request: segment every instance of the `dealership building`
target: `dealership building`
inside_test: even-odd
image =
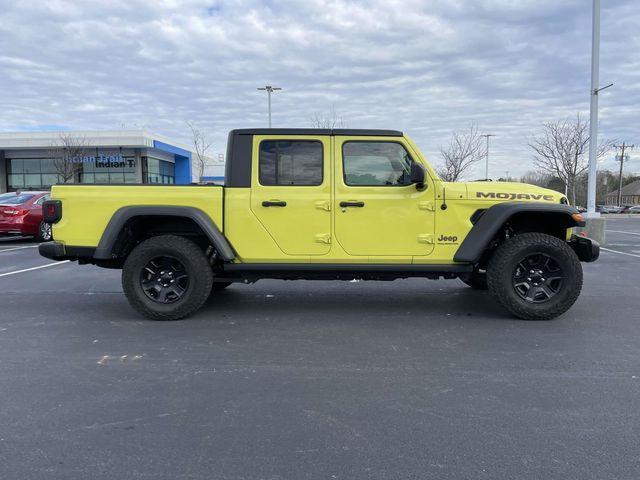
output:
[[[47,190],[56,183],[107,184],[188,184],[193,182],[192,152],[187,148],[161,136],[144,131],[119,130],[115,131],[80,131],[0,133],[0,193],[19,190]],[[207,167],[208,178],[220,178],[223,170],[223,159],[219,158]]]

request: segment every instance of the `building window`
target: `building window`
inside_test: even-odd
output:
[[[266,186],[286,185],[311,186],[321,185],[323,181],[323,147],[321,142],[315,141],[264,141],[260,143],[259,168],[259,176],[260,184]]]
[[[8,190],[15,190],[29,189],[34,190],[45,190],[50,189],[52,185],[59,183],[63,183],[63,179],[57,174],[53,160],[45,158],[33,158],[29,159],[7,159],[7,168]]]
[[[82,164],[82,170],[80,176],[80,182],[86,184],[112,184],[137,183],[135,157],[120,157],[113,161],[96,159],[96,162],[87,162]]]
[[[175,184],[175,166],[173,163],[150,157],[145,157],[144,165],[146,163],[145,173],[146,183],[153,184]]]

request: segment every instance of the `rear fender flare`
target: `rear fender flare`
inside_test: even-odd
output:
[[[213,246],[217,249],[220,258],[226,261],[232,261],[235,257],[234,251],[226,238],[211,218],[203,211],[195,207],[179,206],[140,205],[123,207],[117,210],[111,218],[104,231],[94,254],[94,259],[110,259],[119,234],[128,220],[141,216],[171,216],[187,218],[192,220],[199,226]]]

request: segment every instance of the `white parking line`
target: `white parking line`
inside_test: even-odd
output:
[[[640,258],[640,255],[631,253],[623,252],[606,248],[604,247],[600,247],[602,251],[603,250],[609,252],[614,253],[631,256],[634,257]]]
[[[631,235],[640,236],[640,233],[623,231],[611,230],[606,230],[606,232],[617,233],[627,234]]]
[[[31,271],[50,267],[70,262],[70,260],[63,260],[65,261],[56,262],[39,266],[10,272],[0,274],[0,277],[3,277]]]
[[[23,246],[19,247],[5,248],[7,249],[0,248],[0,253],[5,252],[18,250],[32,248],[36,248],[39,246],[37,245],[31,245],[29,246]]]

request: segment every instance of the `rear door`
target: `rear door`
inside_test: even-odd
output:
[[[251,203],[251,210],[271,236],[282,252],[289,255],[323,255],[329,253],[332,233],[331,228],[331,136],[261,136],[255,135],[253,143]]]

